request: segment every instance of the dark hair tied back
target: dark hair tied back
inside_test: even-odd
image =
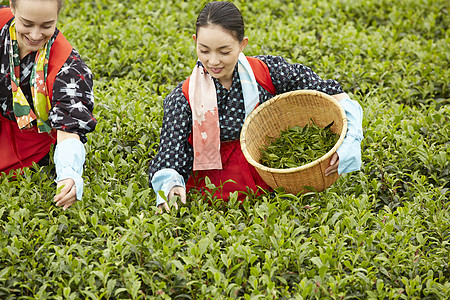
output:
[[[196,23],[196,34],[198,34],[198,28],[210,25],[220,25],[226,30],[230,31],[236,38],[240,42],[242,41],[245,35],[245,31],[244,22],[241,14],[239,10],[233,3],[222,1],[216,1],[206,4],[205,6],[198,16]]]

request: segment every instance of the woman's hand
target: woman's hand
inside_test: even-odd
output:
[[[75,184],[74,180],[69,178],[69,179],[62,180],[57,183],[57,189],[58,189],[62,186],[64,186],[61,190],[59,194],[55,195],[54,200],[56,202],[56,206],[63,206],[63,210],[65,210],[75,203],[77,201],[76,196],[76,189],[74,188]]]
[[[343,99],[350,99],[349,95],[346,93],[338,93],[340,94],[330,95],[333,97],[337,100],[340,101]]]
[[[178,195],[179,196],[182,203],[185,204],[186,204],[186,191],[184,187],[178,186],[176,186],[171,189],[167,198],[168,201],[170,201],[170,199],[176,195]],[[164,208],[166,212],[170,212],[170,208],[168,203],[166,201],[158,206],[159,210],[159,213],[162,213]],[[173,205],[177,211],[178,208],[178,205],[176,201],[175,201]]]
[[[339,157],[336,151],[332,156],[330,160],[330,165],[326,168],[325,172],[325,176],[329,176],[334,174],[338,172],[339,161]]]

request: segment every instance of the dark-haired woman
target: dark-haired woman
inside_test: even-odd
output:
[[[1,38],[0,51],[0,172],[8,172],[31,166],[33,162],[44,165],[49,163],[49,153],[51,145],[56,143],[54,154],[57,188],[64,186],[54,198],[56,205],[66,209],[82,197],[83,189],[82,173],[85,157],[84,141],[86,143],[86,133],[95,129],[96,121],[93,115],[93,82],[91,72],[75,50],[56,27],[58,15],[62,4],[62,0],[10,0],[10,7],[0,6],[0,34]]]
[[[289,64],[282,57],[268,56],[245,57],[242,52],[248,43],[248,39],[244,33],[244,24],[240,11],[230,2],[211,2],[206,5],[199,15],[196,24],[196,32],[193,36],[196,46],[198,61],[190,77],[175,88],[164,100],[164,115],[158,154],[151,160],[149,173],[150,184],[157,194],[157,207],[169,210],[169,206],[160,194],[161,190],[167,199],[179,194],[182,203],[186,202],[186,188],[206,189],[206,176],[217,187],[216,196],[226,200],[233,191],[245,191],[249,188],[257,191],[258,187],[269,188],[251,165],[247,163],[240,148],[239,139],[240,132],[245,119],[258,104],[267,101],[275,95],[294,90],[305,89],[317,90],[331,95],[340,101],[347,114],[348,122],[348,132],[343,143],[331,160],[325,175],[350,172],[359,169],[361,163],[362,117],[362,109],[356,101],[352,101],[335,80],[323,80],[309,68],[299,64]],[[238,199],[242,200],[244,196],[242,193]]]

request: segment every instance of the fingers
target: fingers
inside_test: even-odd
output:
[[[334,165],[339,159],[339,157],[337,153],[335,152],[332,156],[330,160],[330,166]]]
[[[173,205],[176,211],[177,209],[178,211],[178,205],[176,201],[176,199],[173,203]]]
[[[336,166],[336,168],[333,166],[328,167],[325,171],[325,176],[329,176],[334,174],[338,172],[338,168]]]
[[[61,189],[60,190],[59,194],[55,195],[54,198],[55,203],[56,201],[56,206],[63,206],[63,210],[65,210],[75,203],[77,201],[76,196],[75,182],[71,179],[65,179],[67,180],[62,180],[57,183],[57,190]]]
[[[77,201],[76,196],[75,194],[74,197],[73,197],[65,203],[64,208],[63,206],[63,210],[65,210],[75,203]],[[75,190],[74,188],[73,190]]]
[[[167,198],[170,203],[172,203],[171,199],[175,196],[179,196],[182,203],[186,205],[186,191],[184,187],[178,186],[174,186],[170,191]],[[159,210],[159,214],[163,212],[163,208],[167,211],[165,212],[170,212],[169,204],[167,202],[161,203],[163,204],[158,205]],[[178,204],[176,200],[176,198],[172,205],[176,209],[174,210],[178,210]],[[158,212],[155,213],[158,214]]]
[[[184,188],[180,186],[175,186],[177,187],[172,188],[171,192],[169,194],[169,199],[175,195],[177,195],[179,196],[182,203],[185,204],[186,204],[186,192],[185,188]]]
[[[186,204],[186,191],[184,187],[178,186],[174,186],[169,193],[169,200],[174,196],[176,195],[180,197],[181,202],[184,204]],[[175,202],[174,201],[174,205],[178,210],[178,204]]]
[[[53,200],[56,202],[56,206],[63,206],[64,211],[74,203],[76,202],[76,190],[73,185],[70,191],[63,196],[58,198],[58,199]],[[64,189],[63,190],[59,195],[63,194],[65,192]]]
[[[158,206],[159,212],[157,211],[156,210],[155,214],[162,214],[163,212],[163,208],[164,208],[166,212],[170,212],[170,209],[167,203],[165,202],[159,205]]]
[[[330,160],[330,164],[325,170],[325,176],[329,176],[334,174],[338,172],[339,161],[339,157],[337,153],[334,153],[331,158]]]
[[[186,204],[186,190],[183,188],[182,188],[179,194],[181,201],[184,204]]]
[[[173,200],[171,199],[175,196],[179,196],[179,191],[178,187],[175,187],[169,192],[168,199],[171,204],[173,201],[173,206],[174,206],[177,211],[178,209],[178,204],[176,200],[177,199]]]
[[[166,212],[170,212],[170,209],[168,203],[165,202],[163,205],[164,208]]]
[[[63,198],[66,194],[70,192],[75,183],[74,182],[72,179],[64,179],[66,180],[62,180],[57,183],[57,193],[59,189],[59,193],[54,197],[55,201],[58,201]]]

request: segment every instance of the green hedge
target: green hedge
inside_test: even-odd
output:
[[[66,211],[54,206],[52,199],[56,188],[49,167],[26,172],[15,180],[10,176],[0,176],[0,299],[222,299],[233,298],[256,299],[450,299],[450,195],[449,139],[450,21],[447,0],[429,0],[235,1],[245,17],[250,42],[246,55],[271,54],[285,56],[289,61],[307,65],[324,78],[336,78],[364,110],[363,166],[361,171],[344,175],[329,189],[319,194],[294,195],[278,192],[257,197],[250,193],[242,208],[233,201],[227,206],[209,196],[189,195],[188,204],[169,214],[155,215],[155,194],[148,186],[147,165],[158,150],[159,132],[162,120],[162,99],[189,74],[196,59],[192,35],[196,17],[204,3],[196,1],[65,1],[58,25],[95,73],[96,115],[99,122],[96,131],[88,136],[84,200]]]

